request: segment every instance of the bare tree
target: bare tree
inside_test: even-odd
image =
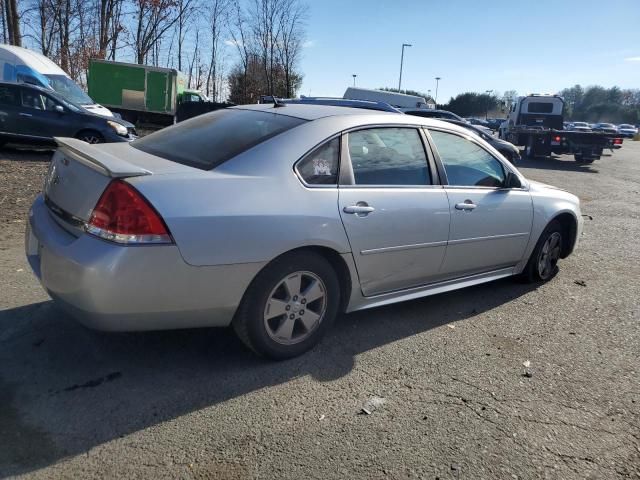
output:
[[[6,36],[9,44],[20,46],[22,45],[22,37],[20,27],[20,15],[17,4],[17,0],[3,0],[3,8],[6,20]]]
[[[209,22],[211,37],[211,53],[206,82],[206,95],[212,97],[215,102],[218,98],[220,93],[219,82],[219,78],[221,75],[221,59],[223,47],[222,42],[222,36],[224,32],[224,25],[229,21],[229,10],[231,5],[229,0],[210,0],[210,15]]]
[[[273,70],[276,62],[276,54],[277,44],[279,40],[281,23],[279,20],[283,13],[283,8],[286,3],[282,0],[254,0],[250,11],[251,15],[251,22],[252,30],[258,50],[257,54],[261,57],[268,94],[273,95],[275,90]]]
[[[124,28],[122,24],[122,8],[125,0],[99,0],[99,14],[98,37],[98,51],[97,56],[100,58],[106,58],[115,59],[117,49],[117,45],[119,37]]]
[[[280,37],[276,43],[280,62],[284,70],[286,98],[289,98],[293,96],[295,88],[294,83],[294,79],[299,82],[300,78],[299,75],[294,75],[294,71],[302,50],[304,39],[304,27],[307,17],[307,7],[298,0],[283,0],[283,5],[280,17],[280,28],[279,26]]]
[[[177,21],[176,23],[178,32],[177,33],[177,50],[178,70],[182,70],[182,61],[183,47],[187,31],[187,25],[195,10],[193,7],[194,0],[177,0]]]
[[[0,0],[0,22],[2,30],[2,40],[3,44],[8,42],[7,27],[4,0]]]
[[[176,4],[175,0],[135,0],[135,10],[134,14],[136,18],[135,25],[134,41],[135,59],[138,64],[144,64],[148,54],[161,39],[164,35],[175,23],[179,18],[173,14]]]
[[[242,81],[238,82],[244,90],[243,92],[238,94],[244,104],[247,94],[247,84],[249,64],[253,54],[253,47],[250,43],[251,39],[251,33],[246,14],[239,0],[232,0],[230,27],[230,34],[232,38],[231,42],[236,48],[239,55],[241,70]]]

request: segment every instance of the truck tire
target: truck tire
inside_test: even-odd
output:
[[[537,153],[535,146],[535,141],[534,136],[530,135],[527,140],[527,143],[525,149],[525,156],[530,159],[534,159],[536,157]]]

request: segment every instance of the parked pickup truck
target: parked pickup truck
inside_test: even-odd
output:
[[[601,157],[604,148],[620,148],[623,139],[617,134],[602,132],[587,132],[563,130],[564,99],[557,95],[549,95],[533,94],[528,96],[520,97],[514,103],[505,122],[500,126],[499,133],[500,138],[519,146],[525,146],[525,156],[532,158],[554,154],[573,154],[576,161],[582,163],[591,163]]]
[[[88,77],[88,87],[89,95],[99,103],[120,114],[122,118],[132,123],[149,123],[163,125],[175,123],[178,108],[181,104],[189,102],[207,102],[208,100],[201,92],[185,88],[186,81],[183,74],[177,70],[143,65],[92,59],[89,66]]]

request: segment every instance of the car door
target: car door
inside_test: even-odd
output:
[[[451,216],[451,225],[446,255],[443,265],[443,274],[453,278],[514,266],[522,259],[530,236],[533,214],[532,200],[526,188],[507,188],[507,177],[513,178],[515,174],[476,139],[468,135],[429,128],[430,136],[436,160],[444,171],[444,176],[447,184],[445,188],[448,197]]]
[[[354,130],[344,134],[339,189],[339,210],[352,250],[363,294],[368,296],[430,283],[438,279],[446,248],[449,226],[449,210],[447,198],[443,188],[437,184],[435,166],[427,156],[422,133],[418,128],[402,127],[379,127]]]
[[[51,138],[55,136],[73,136],[72,130],[66,110],[58,101],[36,89],[28,87],[21,87],[21,94],[22,110],[20,116],[20,129],[24,134],[32,136]],[[58,107],[63,110],[57,110]]]
[[[20,133],[18,129],[18,122],[20,111],[20,101],[19,86],[4,84],[0,86],[0,134],[14,135]]]

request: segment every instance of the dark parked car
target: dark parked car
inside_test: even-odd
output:
[[[496,131],[499,130],[500,125],[507,119],[499,118],[488,118],[486,122],[487,122],[487,127],[491,128],[491,129]]]
[[[74,137],[90,143],[117,142],[131,141],[136,138],[136,133],[133,125],[118,118],[101,116],[91,113],[80,106],[67,101],[51,90],[34,85],[0,82],[0,145],[8,142],[21,143],[52,144],[54,137]]]
[[[426,108],[416,109],[402,108],[401,111],[406,114],[411,115],[427,118],[443,119],[444,120],[448,119],[455,120],[468,124],[463,118],[450,111],[433,109]]]
[[[596,132],[602,132],[606,133],[617,134],[618,130],[616,126],[610,123],[596,123],[596,124],[592,126],[592,130]]]
[[[447,122],[455,124],[465,128],[471,131],[487,142],[500,153],[510,162],[513,163],[520,159],[520,151],[516,146],[509,142],[487,134],[484,130],[468,123],[449,119],[441,119]]]

